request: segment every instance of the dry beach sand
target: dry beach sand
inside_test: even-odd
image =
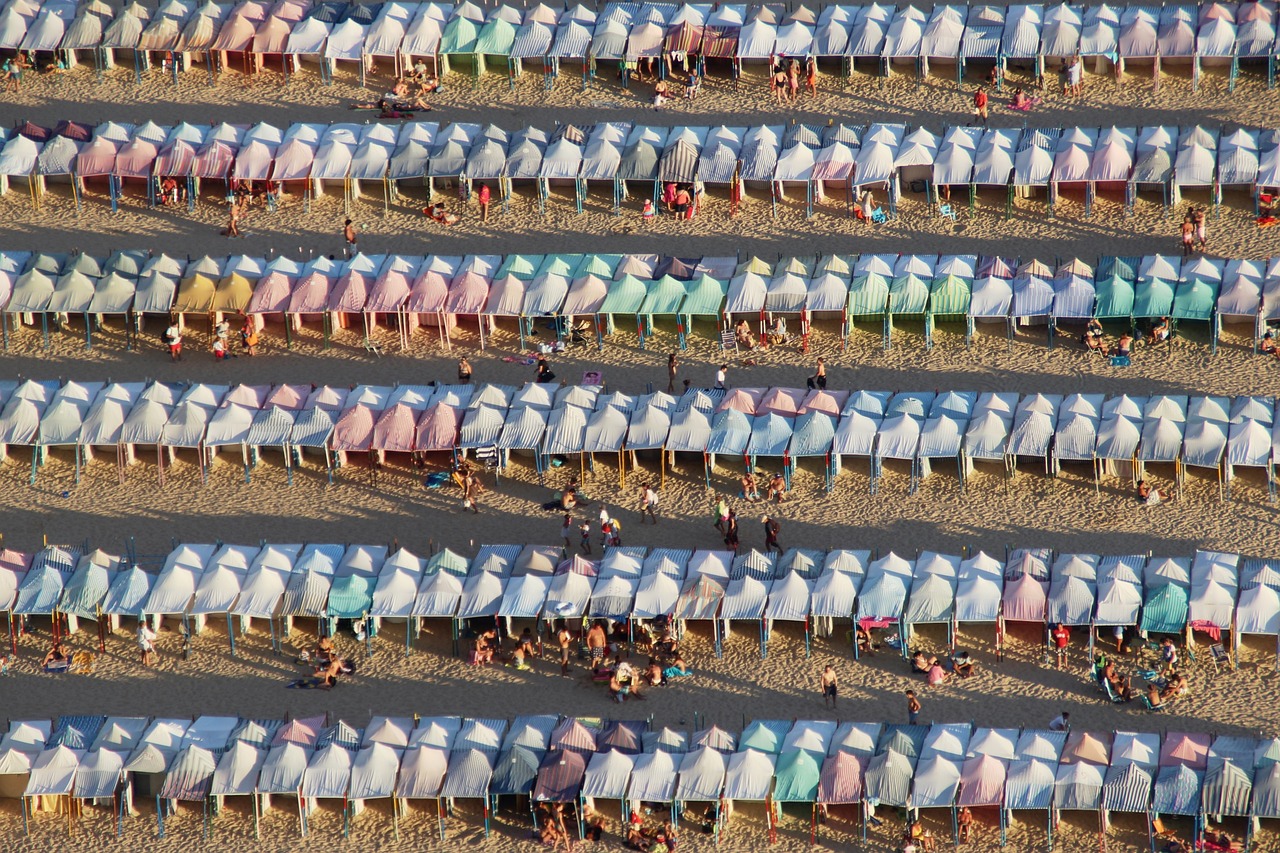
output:
[[[403,625],[389,624],[356,678],[331,692],[283,690],[299,668],[272,651],[260,625],[228,655],[225,624],[211,624],[184,662],[174,624],[164,626],[159,667],[140,672],[129,634],[111,637],[93,675],[55,678],[34,673],[48,633],[22,637],[15,670],[0,682],[0,715],[14,719],[67,713],[301,715],[325,713],[363,725],[371,713],[501,715],[539,712],[654,719],[655,724],[692,728],[696,714],[733,730],[752,718],[831,718],[815,689],[822,664],[835,661],[841,676],[840,718],[905,722],[906,664],[887,652],[854,664],[841,628],[806,657],[797,626],[778,626],[762,662],[754,626],[738,626],[717,660],[704,625],[695,629],[690,648],[694,677],[620,709],[584,677],[560,678],[553,663],[475,671],[451,655],[446,627],[431,625],[405,658]],[[155,460],[146,454],[119,480],[113,460],[96,459],[76,485],[70,456],[56,451],[32,487],[25,450],[0,465],[0,530],[8,547],[86,541],[118,554],[132,535],[140,555],[163,555],[172,540],[396,542],[422,555],[443,546],[469,554],[482,542],[558,542],[560,516],[540,509],[579,460],[540,478],[521,456],[486,493],[480,515],[463,514],[456,492],[424,490],[420,473],[395,458],[375,477],[360,460],[328,481],[314,456],[288,486],[278,454],[269,453],[247,486],[235,454],[222,454],[203,483],[193,458],[182,453],[159,488]],[[414,253],[632,251],[681,255],[762,255],[908,251],[1001,253],[1046,259],[1176,251],[1175,222],[1147,195],[1128,219],[1118,198],[1104,198],[1087,220],[1079,197],[1069,197],[1050,220],[1040,199],[1021,202],[1006,222],[1002,197],[986,196],[956,224],[932,216],[919,197],[906,197],[900,219],[875,229],[854,224],[833,201],[808,220],[793,201],[774,219],[759,189],[734,219],[714,191],[708,211],[693,223],[662,221],[642,231],[635,199],[622,218],[611,215],[606,188],[595,188],[582,217],[563,193],[540,215],[528,188],[486,226],[469,213],[453,230],[429,229],[420,215],[421,188],[408,188],[409,197],[384,211],[380,194],[355,206],[364,251]],[[858,547],[901,552],[1047,546],[1063,551],[1189,555],[1199,546],[1264,556],[1280,555],[1280,525],[1260,475],[1243,473],[1226,503],[1211,472],[1192,472],[1178,501],[1154,509],[1138,508],[1127,483],[1105,478],[1097,490],[1087,466],[1069,465],[1053,480],[1024,464],[1015,477],[981,465],[964,490],[945,464],[910,497],[906,469],[891,464],[875,496],[863,461],[848,466],[829,495],[814,464],[802,463],[793,494],[779,509],[784,547]],[[1122,373],[1086,358],[1069,338],[1049,351],[1041,329],[1024,329],[1011,349],[998,329],[983,329],[968,349],[957,326],[945,324],[928,352],[918,324],[904,324],[885,353],[874,330],[859,328],[842,352],[836,328],[820,322],[809,354],[785,347],[731,362],[730,381],[739,386],[802,385],[816,355],[827,356],[831,388],[999,390],[1034,392],[1276,394],[1277,364],[1249,352],[1248,330],[1229,327],[1218,355],[1210,356],[1205,329],[1188,328],[1165,354],[1140,356]],[[1240,670],[1216,676],[1206,662],[1192,667],[1192,696],[1158,716],[1103,703],[1084,677],[1085,653],[1078,637],[1069,673],[1044,666],[1038,627],[1015,628],[1009,657],[995,663],[990,629],[969,625],[960,641],[980,662],[978,677],[923,693],[924,719],[1038,727],[1068,708],[1078,729],[1203,731],[1256,736],[1280,734],[1275,648],[1255,637],[1240,651]],[[286,352],[280,327],[268,326],[263,355],[216,366],[195,329],[186,361],[170,365],[150,328],[141,351],[126,351],[117,327],[85,352],[81,330],[55,333],[47,351],[35,329],[17,333],[3,359],[6,377],[341,384],[448,381],[460,352],[471,357],[477,381],[520,383],[532,378],[508,326],[480,353],[474,328],[462,328],[451,354],[421,330],[407,351],[372,359],[349,330],[326,348],[313,327]],[[548,95],[532,73],[510,90],[502,76],[451,80],[426,120],[490,122],[507,127],[607,120],[743,125],[787,120],[924,123],[935,129],[967,119],[967,93],[939,75],[919,87],[902,75],[883,86],[864,76],[846,87],[826,78],[821,96],[786,114],[776,112],[761,82],[710,78],[697,101],[655,113],[610,81],[584,93],[568,76]],[[210,851],[234,844],[276,853],[313,844],[387,850],[532,850],[527,815],[506,804],[486,842],[475,803],[461,804],[442,844],[430,815],[416,809],[393,838],[389,809],[379,803],[357,818],[345,842],[337,804],[321,807],[304,842],[289,805],[268,812],[256,843],[245,804],[229,805],[204,839],[199,814],[185,808],[156,840],[153,808],[145,804],[118,841],[105,814],[90,809],[68,840],[66,819],[39,813],[24,838],[18,804],[0,800],[0,833],[8,850]],[[238,242],[219,236],[226,215],[209,188],[195,214],[146,209],[135,186],[121,213],[112,214],[98,185],[79,213],[65,186],[54,186],[37,211],[20,181],[0,202],[0,247],[99,252],[138,247],[186,255],[335,252],[340,248],[341,198],[332,194],[309,205],[291,197],[275,215],[255,208]],[[364,121],[346,105],[369,96],[346,69],[333,86],[228,73],[216,87],[196,68],[175,89],[158,70],[137,87],[121,68],[100,80],[83,69],[56,79],[28,76],[23,93],[0,104],[0,120],[263,121]],[[1093,78],[1080,104],[1053,95],[1030,117],[997,109],[992,123],[1018,125],[1280,124],[1280,101],[1253,75],[1228,95],[1222,74],[1210,72],[1197,95],[1177,72],[1154,95],[1149,80]],[[662,477],[657,456],[642,456],[621,489],[615,459],[596,458],[584,491],[618,510],[627,545],[718,547],[699,461],[682,458]],[[632,393],[665,386],[664,355],[675,346],[674,329],[665,328],[641,351],[626,332],[553,360],[561,379],[599,368],[610,388]],[[1280,254],[1280,231],[1255,229],[1248,196],[1231,192],[1210,232],[1215,255],[1259,258]],[[863,846],[848,811],[836,810],[818,840],[835,849],[892,849],[896,814]],[[694,386],[710,384],[720,353],[709,324],[698,326],[681,361]],[[756,850],[767,844],[762,807],[747,804],[730,821],[721,850]],[[1057,850],[1085,850],[1098,844],[1096,814],[1068,812],[1054,837]],[[1145,824],[1138,816],[1115,816],[1108,850],[1146,850]],[[1006,850],[1043,849],[1043,813],[1019,813]],[[809,814],[788,806],[775,850],[808,848]],[[640,526],[636,488],[646,477],[662,482],[662,521]],[[762,546],[757,507],[742,509],[743,546]],[[994,813],[982,813],[974,851],[998,847]],[[708,851],[712,841],[689,826],[681,848]],[[938,651],[946,645],[943,631],[925,629],[920,642]],[[729,492],[734,470],[721,464],[712,487]],[[925,814],[934,831],[949,838],[949,816]],[[1254,849],[1280,849],[1272,824]],[[299,650],[314,639],[306,623],[290,639]],[[1173,473],[1156,465],[1151,478],[1168,487]],[[590,849],[621,848],[615,833]],[[363,654],[348,634],[342,650]]]

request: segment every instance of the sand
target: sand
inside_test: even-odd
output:
[[[695,678],[654,692],[640,706],[618,708],[581,676],[564,680],[548,662],[525,674],[504,668],[476,671],[452,656],[446,626],[430,625],[405,658],[403,625],[388,624],[356,678],[333,692],[286,691],[293,651],[311,643],[313,625],[300,625],[278,658],[260,624],[228,654],[225,624],[211,624],[183,662],[173,623],[161,632],[159,667],[140,671],[129,629],[109,639],[92,676],[53,678],[33,672],[47,642],[47,623],[37,620],[0,695],[0,712],[11,719],[68,713],[281,715],[327,712],[359,724],[375,713],[506,715],[541,712],[652,719],[658,725],[692,728],[696,714],[734,730],[753,717],[905,720],[906,663],[887,653],[854,664],[841,628],[806,657],[798,626],[778,626],[762,661],[754,625],[739,625],[716,659],[706,625],[694,625],[689,650]],[[69,453],[56,452],[30,487],[30,458],[23,449],[0,466],[0,524],[6,546],[35,550],[43,541],[91,544],[119,554],[129,538],[146,564],[162,559],[172,540],[396,542],[422,555],[445,545],[469,554],[482,542],[557,542],[561,519],[539,508],[568,475],[558,468],[543,481],[520,456],[488,490],[479,515],[464,515],[456,492],[424,490],[419,473],[394,456],[376,478],[358,461],[329,482],[314,456],[288,486],[278,454],[268,454],[247,485],[235,454],[221,454],[204,483],[192,456],[182,453],[160,488],[152,455],[145,453],[120,482],[113,460],[95,459],[76,485]],[[877,228],[856,225],[831,203],[810,219],[792,202],[774,219],[760,190],[734,219],[714,189],[708,211],[691,225],[664,221],[644,232],[634,200],[622,218],[611,215],[609,189],[596,186],[582,217],[560,193],[543,216],[525,186],[509,209],[483,226],[470,214],[454,229],[426,229],[420,216],[421,188],[384,212],[381,197],[355,206],[364,251],[426,253],[591,251],[764,256],[888,251],[1004,253],[1045,259],[1176,251],[1175,225],[1146,194],[1128,219],[1118,198],[1103,198],[1087,220],[1078,193],[1047,220],[1042,199],[1021,202],[1006,222],[1002,197],[986,196],[956,224],[932,216],[918,197],[906,197],[898,220]],[[1191,472],[1180,500],[1151,510],[1136,507],[1127,484],[1110,478],[1096,488],[1087,466],[1069,465],[1053,480],[1024,461],[1014,478],[982,465],[962,494],[955,472],[940,464],[918,494],[907,496],[907,471],[890,463],[877,495],[870,495],[865,462],[850,465],[827,494],[816,465],[802,462],[791,498],[778,509],[784,546],[873,548],[881,552],[1046,546],[1065,551],[1190,555],[1197,546],[1260,556],[1280,555],[1280,532],[1260,474],[1244,473],[1226,503],[1211,472]],[[810,353],[776,347],[748,365],[733,357],[732,384],[801,386],[817,355],[827,356],[831,388],[999,390],[1035,392],[1275,394],[1276,365],[1249,352],[1246,329],[1228,327],[1222,347],[1211,357],[1205,329],[1186,326],[1167,354],[1142,355],[1124,372],[1085,357],[1069,339],[1048,350],[1041,329],[1024,329],[1011,348],[1000,329],[984,329],[967,349],[959,327],[945,324],[927,352],[919,324],[905,323],[885,353],[876,330],[858,329],[843,351],[833,325],[820,322]],[[1203,658],[1191,671],[1192,695],[1160,716],[1103,703],[1086,679],[1083,643],[1077,636],[1069,673],[1044,665],[1039,626],[1015,626],[1009,657],[997,664],[989,626],[966,626],[960,641],[980,662],[978,677],[923,693],[924,719],[1036,727],[1068,708],[1078,729],[1186,730],[1258,736],[1280,733],[1274,650],[1264,637],[1246,641],[1239,670],[1216,675]],[[170,365],[150,328],[140,351],[126,351],[117,328],[100,335],[87,353],[78,325],[43,348],[39,332],[26,329],[11,340],[5,374],[45,378],[335,384],[448,381],[459,353],[470,356],[477,381],[528,382],[533,368],[502,359],[517,356],[514,330],[505,327],[482,353],[473,329],[462,329],[450,354],[423,330],[399,353],[385,332],[386,357],[368,355],[350,330],[326,347],[314,328],[286,352],[280,327],[268,327],[262,356],[215,365],[194,330],[185,362]],[[147,210],[135,186],[119,214],[111,214],[99,185],[78,213],[65,187],[54,186],[37,212],[20,183],[0,201],[0,246],[102,253],[135,246],[178,254],[329,253],[340,249],[341,198],[287,199],[276,215],[254,209],[243,241],[219,237],[223,214],[210,187],[195,214]],[[136,87],[129,71],[27,79],[23,93],[0,104],[0,120],[271,121],[364,121],[345,106],[366,96],[347,69],[333,86],[232,73],[214,88],[197,68],[176,89],[157,71]],[[631,91],[606,83],[583,94],[567,77],[548,95],[530,74],[511,92],[500,75],[452,81],[428,119],[521,125],[622,119],[671,124],[751,124],[781,121],[758,78],[739,84],[710,77],[697,101],[654,113]],[[1220,73],[1211,70],[1197,95],[1175,74],[1153,95],[1149,80],[1090,78],[1087,99],[1075,104],[1052,95],[1032,117],[996,110],[994,125],[1278,124],[1280,103],[1250,74],[1230,96]],[[662,480],[657,458],[643,456],[621,489],[615,459],[598,458],[584,479],[587,493],[617,509],[627,545],[717,547],[699,460],[681,458]],[[893,120],[938,128],[967,118],[967,95],[941,76],[920,87],[900,76],[882,87],[863,76],[796,107],[794,118],[815,123]],[[207,850],[254,842],[246,803],[218,814],[205,841],[198,812],[186,809],[155,839],[154,809],[145,803],[117,842],[106,815],[90,811],[70,842],[79,850]],[[665,384],[665,354],[675,346],[674,329],[662,327],[643,351],[626,333],[554,359],[562,379],[600,368],[610,388],[634,393]],[[1277,232],[1256,230],[1247,196],[1229,192],[1219,218],[1210,221],[1213,252],[1230,258],[1278,255]],[[354,821],[350,843],[390,850],[445,849],[421,803],[393,839],[387,804],[377,804]],[[449,842],[502,853],[529,848],[527,815],[506,802],[486,843],[475,803],[465,803],[448,822]],[[66,845],[66,820],[40,813],[24,839],[17,803],[2,801],[0,825],[11,850],[28,852]],[[865,847],[855,839],[854,812],[837,810],[819,840],[838,849],[890,849],[900,823],[893,813]],[[705,386],[721,357],[709,324],[697,325],[681,375]],[[720,849],[755,850],[765,843],[763,809],[747,803],[731,820]],[[273,853],[303,847],[289,803],[265,817],[256,847]],[[1069,812],[1053,837],[1059,850],[1082,850],[1097,844],[1097,815]],[[1142,818],[1115,815],[1108,850],[1147,849]],[[662,519],[655,527],[639,525],[637,487],[646,476],[662,484]],[[788,806],[776,850],[798,851],[808,846],[808,813]],[[1023,812],[1010,834],[1009,850],[1044,846],[1044,814]],[[843,687],[838,715],[821,707],[816,676],[826,661],[837,663]],[[311,823],[312,838],[335,844],[342,829],[338,805],[326,804]],[[980,814],[976,850],[996,849],[994,813]],[[743,546],[763,544],[752,507],[743,513]],[[692,830],[680,839],[684,849],[710,850],[710,839]],[[919,642],[936,651],[946,644],[942,630],[924,629]],[[721,464],[712,487],[729,492],[734,469]],[[925,821],[946,838],[950,819],[938,812]],[[1168,487],[1173,472],[1155,465],[1151,479]],[[339,640],[345,653],[363,654],[349,634]],[[92,623],[77,648],[93,646]]]

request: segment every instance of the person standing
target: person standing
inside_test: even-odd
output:
[[[157,635],[144,618],[140,618],[137,633],[137,641],[141,654],[141,663],[145,666],[153,665],[156,653],[154,645]]]
[[[599,622],[594,622],[586,635],[586,643],[589,653],[591,665],[593,669],[603,662],[607,643],[607,638],[604,630]]]
[[[907,708],[909,724],[916,724],[922,707],[916,695],[914,690],[907,690],[905,694],[907,698]]]
[[[719,495],[714,510],[715,520],[714,525],[722,535],[727,533],[728,524],[730,511],[729,506],[723,495]]]
[[[727,364],[721,364],[718,369],[716,374],[714,388],[719,389],[726,389],[727,387],[726,383],[728,366]]]
[[[775,519],[765,514],[761,520],[764,527],[766,552],[768,553],[776,550],[780,556],[783,552],[778,539],[780,528],[779,522]]]
[[[464,475],[463,482],[464,509],[471,509],[474,514],[478,514],[478,494],[480,490],[480,484],[478,478],[469,468]]]
[[[824,699],[824,706],[829,703],[831,708],[835,710],[838,690],[837,675],[832,665],[828,664],[821,675],[820,680],[820,689]]]
[[[561,654],[561,674],[567,676],[570,674],[570,654],[573,635],[569,630],[566,624],[560,628],[557,634],[557,639]]]
[[[589,556],[591,555],[590,535],[591,529],[589,522],[584,519],[579,526],[580,540],[580,547],[584,555]]]
[[[678,359],[678,354],[674,351],[669,354],[667,367],[669,380],[668,389],[668,394],[675,394],[675,385],[677,377],[679,364]]]
[[[242,236],[238,226],[241,213],[241,209],[239,201],[234,200],[230,203],[229,210],[229,221],[226,233],[228,237],[238,237]]]
[[[477,193],[477,197],[481,213],[482,222],[487,222],[491,200],[491,192],[487,184],[481,183]]]
[[[535,381],[538,383],[549,383],[555,379],[555,375],[551,370],[548,362],[545,356],[539,355],[537,359]]]
[[[182,349],[182,338],[180,329],[176,318],[174,318],[164,333],[164,340],[168,347],[172,362],[180,361]]]
[[[811,97],[816,97],[817,93],[817,66],[816,57],[810,56],[806,61],[806,84],[811,94]]]
[[[734,510],[730,509],[726,525],[726,530],[724,540],[726,547],[736,554],[739,547],[739,534],[736,513]]]
[[[457,368],[458,380],[460,384],[470,384],[472,380],[472,369],[467,358],[464,356],[459,358]]]
[[[643,485],[641,492],[641,522],[643,525],[646,513],[656,526],[657,523],[656,516],[654,511],[658,503],[658,495],[649,483]]]
[[[1068,648],[1070,640],[1070,630],[1060,622],[1053,631],[1051,635],[1056,653],[1056,668],[1060,669],[1065,665],[1068,654]]]
[[[983,127],[986,128],[988,119],[988,96],[984,86],[979,86],[975,92],[973,98],[973,114],[975,118],[980,120]]]
[[[788,97],[790,102],[794,104],[798,100],[799,82],[799,63],[794,59],[790,61],[787,71],[787,77]]]
[[[1191,217],[1195,227],[1195,238],[1197,250],[1202,254],[1207,250],[1207,228],[1205,211],[1201,208],[1194,208],[1191,213]]]
[[[348,218],[344,221],[343,235],[345,243],[345,257],[350,258],[356,254],[357,250],[358,235],[357,229],[352,220]]]
[[[827,386],[826,372],[824,358],[820,357],[817,360],[815,373],[807,378],[807,387],[811,390],[826,390]]]

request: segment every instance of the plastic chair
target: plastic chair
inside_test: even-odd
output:
[[[871,215],[871,221],[875,224],[882,224],[887,222],[887,217],[882,208],[876,208]]]
[[[379,357],[383,356],[383,348],[381,344],[370,338],[365,338],[363,343],[365,351],[373,354]]]
[[[939,215],[943,217],[948,218],[954,222],[957,221],[957,215],[952,206],[948,203],[940,203],[938,210]]]

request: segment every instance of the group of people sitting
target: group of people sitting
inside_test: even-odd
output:
[[[777,502],[782,502],[787,494],[787,484],[783,473],[776,473],[770,477],[766,484],[765,499]],[[759,483],[754,471],[746,471],[740,479],[741,491],[739,497],[749,501],[757,501],[761,499]]]
[[[1013,96],[1009,104],[1009,108],[1016,111],[1029,112],[1036,106],[1041,103],[1041,98],[1028,96],[1020,87],[1015,89]]]
[[[1122,333],[1113,348],[1107,346],[1102,325],[1096,318],[1090,318],[1081,339],[1088,352],[1096,352],[1102,355],[1130,357],[1135,344],[1135,338],[1127,331]],[[1147,345],[1154,345],[1167,342],[1171,336],[1171,323],[1169,317],[1162,317],[1154,324],[1144,340]]]
[[[944,661],[936,656],[917,649],[910,656],[911,673],[924,675],[929,686],[935,686],[943,683],[952,677],[966,678],[974,674],[976,665],[967,651],[960,650],[949,660],[949,667],[944,665]],[[868,631],[866,643],[870,644],[870,636]],[[859,637],[860,644],[863,639]]]
[[[332,636],[320,636],[313,650],[302,652],[296,663],[312,666],[313,677],[296,679],[286,686],[309,689],[318,688],[329,689],[337,685],[339,676],[353,674],[355,670],[354,663],[339,656]]]
[[[669,853],[676,850],[677,843],[675,831],[671,823],[667,822],[652,828],[646,827],[639,812],[632,811],[628,823],[624,845],[627,849],[647,852],[665,849]]]

